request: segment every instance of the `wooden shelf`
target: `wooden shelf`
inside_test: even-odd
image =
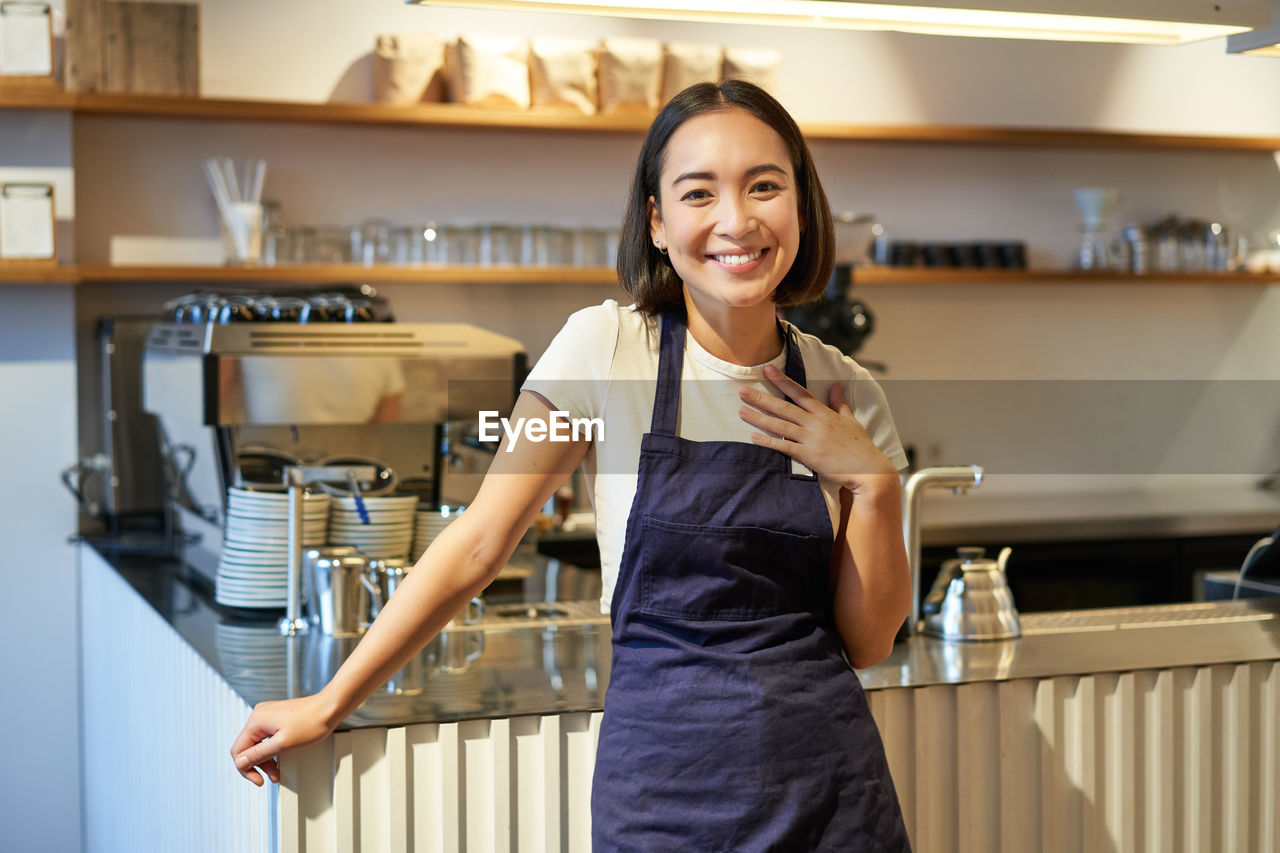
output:
[[[1280,150],[1280,137],[1248,137],[1160,134],[1089,130],[941,125],[886,126],[800,123],[808,139],[955,145],[1064,148],[1189,150],[1227,152],[1272,152]]]
[[[428,127],[448,129],[512,130],[640,135],[649,127],[651,115],[589,116],[570,110],[544,108],[522,111],[478,108],[452,104],[391,105],[372,103],[314,103],[17,90],[0,90],[0,109],[68,109],[78,115],[91,115],[307,123]],[[1242,152],[1271,152],[1280,150],[1280,137],[1255,137],[1161,134],[1087,130],[949,125],[920,125],[898,126],[801,122],[801,127],[809,139],[860,142],[891,142],[917,144],[1122,149],[1158,149]]]
[[[418,266],[296,265],[269,267],[154,266],[81,265],[78,270],[83,283],[158,282],[179,282],[203,284],[321,284],[367,283],[372,284],[506,284],[529,285],[580,284],[587,285],[616,285],[616,272],[611,267],[540,267],[463,265],[445,266]]]
[[[67,265],[58,265],[42,263],[0,262],[0,284],[79,284],[81,276],[78,267]]]
[[[1254,274],[1234,272],[1158,273],[1140,275],[1117,273],[1096,273],[1074,270],[1020,270],[899,267],[868,267],[855,269],[853,275],[854,285],[1033,285],[1046,284],[1097,285],[1161,285],[1178,284],[1223,286],[1234,285],[1267,285],[1280,283],[1280,274]]]
[[[0,267],[0,284],[179,283],[197,285],[320,285],[362,283],[376,284],[577,285],[618,286],[613,267],[421,266],[296,265],[271,267],[172,266],[79,265],[16,267]],[[1141,275],[1083,272],[1068,270],[1013,270],[869,267],[854,270],[854,283],[860,286],[950,286],[973,285],[1030,286],[1059,284],[1080,285],[1171,285],[1252,286],[1280,284],[1280,274],[1249,274],[1230,272],[1176,273]]]
[[[74,108],[76,97],[73,93],[68,93],[56,88],[5,87],[0,85],[0,109],[20,110],[24,109],[63,110]]]

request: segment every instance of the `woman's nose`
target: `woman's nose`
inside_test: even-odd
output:
[[[743,236],[751,232],[757,225],[748,200],[730,197],[721,202],[719,213],[720,217],[717,230],[722,236],[735,238]]]

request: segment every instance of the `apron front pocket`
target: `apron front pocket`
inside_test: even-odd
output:
[[[639,580],[640,594],[639,611],[645,615],[691,621],[740,621],[812,610],[822,577],[815,576],[815,567],[826,568],[829,543],[816,536],[795,534],[756,526],[711,526],[674,523],[647,516],[643,518]]]

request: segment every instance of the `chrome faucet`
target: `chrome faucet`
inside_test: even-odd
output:
[[[908,635],[916,633],[920,617],[921,507],[922,494],[927,488],[942,487],[952,487],[956,494],[963,494],[968,488],[979,487],[985,474],[979,465],[966,466],[948,466],[923,468],[909,476],[903,488],[903,533],[910,569],[912,599],[910,620],[908,624]]]

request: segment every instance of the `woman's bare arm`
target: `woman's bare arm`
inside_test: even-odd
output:
[[[470,599],[481,592],[501,571],[538,511],[585,456],[590,443],[584,440],[573,442],[518,442],[511,453],[500,447],[476,497],[467,510],[441,532],[385,606],[362,640],[330,681],[318,694],[300,699],[258,704],[230,750],[239,772],[255,784],[262,784],[259,767],[275,782],[280,778],[275,756],[323,738],[437,634]],[[511,416],[545,420],[550,408],[540,396],[522,392]]]
[[[836,626],[852,666],[862,668],[879,663],[891,653],[895,635],[910,611],[910,578],[902,535],[900,485],[895,475],[880,475],[885,479],[856,493],[841,489],[841,521],[832,558],[835,577],[834,592],[834,611]]]

